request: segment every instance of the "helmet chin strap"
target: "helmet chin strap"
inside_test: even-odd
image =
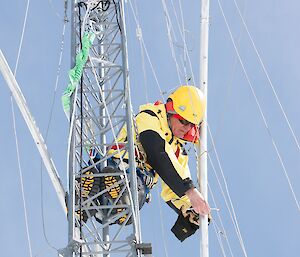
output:
[[[199,139],[199,130],[198,126],[194,125],[193,125],[189,131],[182,137],[184,138],[179,138],[185,141],[193,143],[197,143]],[[172,125],[171,127],[171,125],[170,118],[173,114],[169,112],[168,114],[167,112],[167,119],[169,127],[173,135]],[[174,114],[176,114],[175,112]]]

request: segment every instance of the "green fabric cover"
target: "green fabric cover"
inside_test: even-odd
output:
[[[64,111],[67,117],[70,118],[71,100],[72,94],[74,93],[75,89],[81,78],[84,66],[86,63],[88,59],[89,53],[89,51],[95,38],[95,34],[91,33],[85,33],[82,39],[82,48],[80,52],[76,55],[76,62],[74,68],[69,71],[69,83],[62,96],[62,103]]]

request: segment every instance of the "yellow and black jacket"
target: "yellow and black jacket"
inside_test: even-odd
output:
[[[188,157],[183,147],[184,141],[178,138],[173,135],[168,123],[167,115],[164,104],[147,104],[140,106],[140,113],[136,117],[135,129],[133,128],[136,142],[141,144],[146,155],[146,161],[149,169],[154,169],[156,173],[155,179],[157,183],[158,175],[162,180],[162,189],[161,196],[178,214],[183,205],[187,208],[191,207],[190,201],[185,194],[187,190],[194,187],[191,177],[188,165]],[[118,142],[121,143],[127,140],[126,126],[124,126],[121,131],[118,137]],[[118,158],[118,153],[113,157]],[[138,134],[138,138],[136,135],[136,130]],[[126,160],[126,155],[124,157]]]

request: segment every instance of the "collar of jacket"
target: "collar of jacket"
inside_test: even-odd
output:
[[[182,140],[179,138],[175,137],[172,133],[171,129],[169,126],[169,124],[166,111],[165,106],[164,104],[146,104],[141,106],[140,107],[140,112],[143,112],[152,111],[158,119],[160,123],[161,131],[162,129],[164,136],[165,134],[165,140],[171,144],[173,140],[174,141],[179,142],[179,143],[184,144],[184,140]]]

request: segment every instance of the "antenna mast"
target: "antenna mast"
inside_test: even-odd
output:
[[[207,91],[208,71],[208,49],[209,27],[209,0],[202,0],[201,11],[201,22],[200,55],[200,86],[204,93],[208,105]],[[208,187],[207,178],[207,108],[204,116],[204,120],[201,127],[200,140],[198,147],[198,178],[200,190],[206,201],[208,198],[208,194],[207,185]],[[209,257],[208,236],[208,220],[207,216],[201,216],[201,234],[200,257]]]

